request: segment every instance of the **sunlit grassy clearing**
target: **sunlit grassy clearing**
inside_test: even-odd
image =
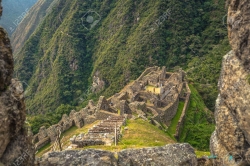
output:
[[[163,146],[167,144],[175,143],[175,141],[170,138],[165,132],[159,129],[155,126],[141,119],[136,119],[138,120],[128,120],[127,123],[128,130],[124,130],[124,126],[123,129],[123,136],[121,140],[119,141],[117,146],[114,145],[110,146],[91,146],[83,148],[81,149],[86,149],[90,148],[106,150],[113,151],[119,151],[124,149],[133,148],[153,147],[156,146]]]

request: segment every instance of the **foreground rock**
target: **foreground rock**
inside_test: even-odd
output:
[[[90,150],[85,150],[79,151],[75,150],[59,152],[53,152],[45,154],[37,163],[36,165],[43,166],[66,166],[85,165],[94,166],[92,165],[99,166],[113,166],[117,165],[117,161],[113,153],[107,151],[103,151],[99,150],[89,149]]]
[[[91,149],[79,151],[74,150],[68,151],[47,153],[43,157],[38,160],[36,165],[43,166],[62,166],[85,165],[108,166],[141,166],[141,165],[145,166],[149,166],[153,165],[158,166],[197,166],[197,161],[196,156],[192,147],[188,144],[172,144],[167,146],[150,148],[136,149],[124,150],[118,153],[118,160],[115,156],[117,156],[115,153],[104,151]]]
[[[217,164],[220,165],[224,163],[228,165],[237,163],[241,163],[247,158],[246,154],[248,150],[249,146],[249,140],[250,116],[248,112],[249,108],[250,94],[250,86],[246,79],[248,73],[244,70],[243,66],[240,61],[235,55],[236,54],[232,51],[224,57],[223,64],[223,69],[221,74],[221,78],[219,84],[220,90],[220,94],[216,102],[215,121],[216,119],[216,130],[213,134],[210,141],[211,154],[218,156],[219,160],[215,160]],[[234,160],[228,160],[232,156]],[[234,74],[237,73],[237,75]]]
[[[249,47],[250,35],[250,8],[248,0],[228,0],[229,9],[228,12],[228,20],[229,40],[233,50],[224,57],[220,79],[218,84],[220,93],[216,102],[215,118],[216,122],[216,129],[211,138],[210,143],[211,153],[219,158],[214,161],[214,165],[250,165],[250,92],[250,51]]]
[[[163,147],[138,149],[128,150],[121,151],[118,155],[119,156],[118,161],[118,165],[123,166],[131,165],[134,166],[149,166],[153,165],[158,166],[196,166],[197,164],[197,159],[193,148],[188,144],[171,144],[173,145],[168,145]]]
[[[22,84],[18,81],[14,79],[11,80],[13,72],[13,61],[12,52],[9,39],[5,31],[0,27],[0,165],[10,166],[9,165],[29,166],[33,165],[34,157],[34,153],[33,149],[31,145],[31,138],[27,136],[26,130],[24,126],[25,122],[25,108],[24,101]],[[0,0],[0,5],[2,1]],[[0,11],[1,14],[1,8]]]

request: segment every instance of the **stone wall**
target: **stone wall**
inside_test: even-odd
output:
[[[77,112],[74,110],[71,111],[70,116],[64,114],[61,120],[56,124],[51,126],[47,129],[43,126],[42,126],[37,134],[33,136],[33,143],[35,144],[35,148],[38,150],[39,149],[45,145],[50,142],[54,142],[56,140],[56,136],[59,129],[62,133],[63,132],[69,129],[74,126],[76,126],[79,128],[83,127],[83,125],[93,123],[95,120],[96,122],[96,117],[94,116],[89,115],[89,116],[82,112],[85,110],[86,112],[86,109],[80,110],[82,111]]]
[[[153,116],[151,119],[157,121],[157,122],[161,122],[161,118],[158,113],[157,111],[150,107],[147,107],[147,110],[151,112],[152,112]]]
[[[150,166],[148,165],[157,166],[197,166],[197,159],[194,150],[189,144],[186,143],[182,144],[172,144],[160,147],[145,148],[139,149],[131,149],[123,150],[117,153],[114,153],[106,151],[90,149],[84,150],[71,150],[60,152],[54,152],[48,153],[41,158],[37,160],[36,165],[34,166],[66,166],[64,165],[70,166],[73,162],[75,166],[76,165],[89,165],[112,166],[125,166],[129,165],[134,166]],[[118,158],[114,156],[118,156]]]
[[[123,92],[121,93],[117,93],[113,96],[108,99],[108,103],[109,102],[111,106],[115,107],[119,106],[119,101],[122,100],[127,100],[128,98],[128,93],[127,92]]]
[[[83,135],[81,134],[70,139],[71,143],[72,143],[71,147],[73,146],[79,148],[86,147],[84,146],[101,145],[112,145],[115,141],[116,139],[117,143],[121,137],[121,126],[126,124],[126,118],[122,116],[112,115],[111,115],[106,119],[101,121],[99,124],[95,125],[90,129],[89,129],[87,134]]]
[[[161,71],[160,78],[158,79],[162,80],[165,80],[166,76],[166,67],[164,65],[162,68],[162,73]]]
[[[131,103],[130,102],[129,106],[132,111],[136,112],[136,110],[139,110],[146,111],[147,107],[146,108],[146,103],[144,102],[140,102],[136,101]]]
[[[179,100],[180,94],[183,88],[182,77],[182,75],[175,74],[171,74],[173,75],[169,78],[169,82],[170,81],[177,83],[177,87],[174,87],[174,89],[170,89],[173,91],[174,90],[177,92],[173,94],[172,97],[165,99],[166,100],[169,102],[170,101],[167,106],[161,109],[163,111],[159,114],[160,118],[160,121],[164,123],[168,126],[170,123],[172,119],[176,114],[179,104]],[[170,82],[167,84],[171,84],[171,82]]]
[[[119,96],[117,96],[118,100],[125,100],[129,97],[128,96],[126,92],[122,92],[122,94],[121,92]]]
[[[97,110],[106,110],[113,113],[118,113],[116,109],[114,108],[112,108],[112,107],[109,102],[108,102],[104,96],[100,96],[97,106]]]
[[[179,140],[179,136],[181,132],[181,128],[182,128],[186,113],[187,110],[189,106],[190,100],[191,91],[189,87],[187,82],[186,81],[185,86],[187,91],[186,94],[185,103],[183,108],[182,113],[177,125],[175,135],[174,135],[177,140]]]
[[[65,131],[72,127],[74,123],[73,121],[75,121],[68,116],[69,115],[64,114],[61,120],[59,121],[58,126],[59,126],[61,131]]]
[[[50,137],[46,137],[42,139],[40,139],[42,140],[38,142],[35,146],[35,147],[37,150],[41,148],[51,142]]]
[[[97,120],[95,116],[92,115],[88,116],[88,117],[84,119],[84,123],[85,125],[93,123]]]
[[[36,134],[33,138],[33,143],[35,143],[36,150],[37,149],[38,149],[50,142],[54,142],[56,140],[56,136],[59,129],[62,132],[66,131],[72,127],[75,126],[79,128],[83,127],[84,125],[93,123],[97,120],[102,120],[106,119],[110,116],[118,116],[116,109],[112,107],[108,101],[107,101],[103,95],[99,99],[98,103],[95,107],[93,100],[90,100],[87,106],[83,109],[78,112],[74,110],[71,111],[69,115],[64,114],[61,120],[56,124],[51,126],[47,129],[45,127],[41,127],[38,134]],[[124,102],[121,107],[123,112],[130,112],[130,108]]]
[[[50,126],[47,130],[47,132],[51,142],[54,142],[56,140],[57,134],[57,126],[59,125],[54,125]]]
[[[139,81],[146,75],[153,71],[155,71],[159,68],[156,66],[155,67],[151,67],[146,69],[139,77],[137,80],[138,81]]]
[[[175,98],[173,102],[174,103],[169,104],[167,107],[163,108],[164,112],[163,110],[162,113],[160,115],[161,122],[165,123],[167,126],[171,124],[170,123],[172,119],[176,114],[179,104],[179,96],[180,95],[176,94]]]
[[[132,111],[129,106],[127,101],[125,100],[121,100],[119,103],[119,107],[118,107],[120,111],[120,115],[128,114],[132,114]]]
[[[102,111],[98,111],[96,115],[96,120],[102,120],[106,119],[111,116],[118,116],[118,114],[111,113],[111,112],[100,110]]]

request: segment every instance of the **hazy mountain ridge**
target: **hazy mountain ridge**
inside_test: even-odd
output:
[[[10,35],[12,34],[22,20],[27,14],[30,8],[35,4],[37,0],[5,0],[1,3],[4,7],[3,12],[3,16],[1,17],[0,24],[8,33]]]
[[[35,30],[42,22],[45,17],[53,10],[53,7],[57,5],[59,1],[60,0],[38,0],[35,5],[31,8],[26,16],[18,26],[14,32],[11,37],[11,43],[14,53],[14,55],[22,48],[25,43],[25,42]]]

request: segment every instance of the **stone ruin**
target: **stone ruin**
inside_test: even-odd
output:
[[[158,124],[162,123],[166,125],[170,125],[172,119],[175,115],[179,104],[179,99],[181,98],[185,100],[187,95],[185,94],[188,86],[184,80],[185,75],[183,71],[181,70],[177,72],[173,73],[166,72],[166,68],[164,66],[161,70],[159,67],[150,67],[145,70],[138,79],[128,86],[120,93],[115,94],[115,95],[108,99],[114,107],[119,108],[120,101],[125,101],[129,109],[125,109],[137,113],[141,117],[145,117],[144,119],[150,118],[153,124]]]
[[[170,125],[172,119],[175,115],[177,111],[179,103],[179,99],[184,100],[185,104],[182,115],[176,130],[176,139],[178,137],[189,101],[190,91],[187,84],[184,79],[185,75],[183,71],[181,70],[177,72],[173,73],[166,72],[166,68],[164,66],[161,70],[159,67],[150,67],[145,70],[138,79],[126,87],[120,92],[107,99],[103,96],[100,97],[96,106],[92,100],[90,100],[87,106],[78,112],[74,111],[71,111],[70,115],[64,115],[59,123],[49,127],[48,129],[41,127],[39,133],[35,135],[33,141],[38,149],[50,142],[54,142],[56,138],[56,134],[58,129],[63,132],[74,126],[80,128],[87,124],[91,124],[97,120],[102,120],[104,121],[92,129],[88,134],[79,136],[71,139],[71,142],[79,147],[90,145],[102,144],[109,145],[113,141],[111,137],[115,134],[110,134],[113,132],[114,124],[108,122],[115,118],[127,117],[130,118],[137,114],[141,118],[145,120],[150,119],[151,123],[161,128],[161,124]],[[109,127],[106,125],[106,128],[101,126],[105,124],[109,124]],[[100,133],[93,134],[93,132],[98,130]],[[107,130],[108,134],[101,131]]]
[[[126,124],[126,118],[122,116],[111,116],[104,120],[99,123],[99,124],[88,130],[88,132],[86,135],[82,134],[81,134],[70,139],[71,143],[72,143],[71,147],[80,148],[85,147],[83,146],[100,145],[111,145],[120,139],[121,135],[121,126]]]
[[[34,135],[33,139],[33,143],[35,144],[36,149],[39,149],[44,146],[50,142],[54,142],[56,140],[57,130],[59,130],[62,132],[64,132],[74,126],[81,128],[86,124],[90,124],[98,120],[102,120],[106,119],[110,116],[118,115],[116,114],[118,110],[109,105],[105,97],[101,96],[99,100],[97,105],[94,105],[94,101],[90,100],[87,106],[78,112],[74,110],[72,110],[69,116],[65,114],[63,116],[61,120],[56,124],[51,126],[47,129],[44,126],[40,128],[38,134]]]

